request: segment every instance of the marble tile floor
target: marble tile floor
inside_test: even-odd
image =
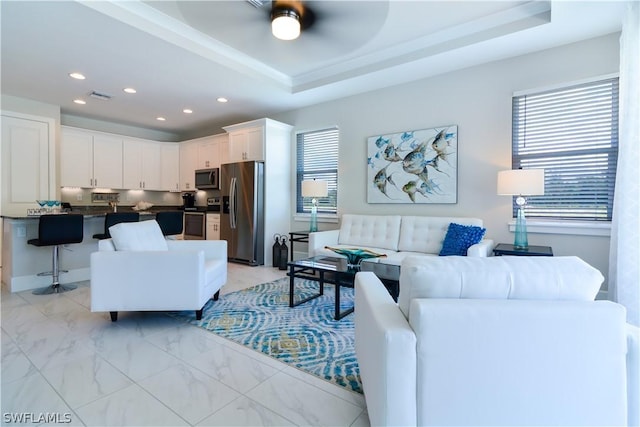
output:
[[[120,313],[117,323],[111,323],[108,313],[90,313],[90,283],[82,282],[76,290],[58,295],[34,296],[31,292],[9,293],[3,286],[1,295],[1,425],[143,426],[368,426],[369,422],[363,396],[336,386],[254,351],[193,326],[185,324],[162,313]],[[250,267],[229,263],[227,284],[220,295],[283,277],[285,272],[269,267]]]

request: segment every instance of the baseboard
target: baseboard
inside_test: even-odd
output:
[[[52,276],[45,276],[30,275],[26,276],[13,277],[9,286],[10,292],[18,292],[45,287],[51,284],[52,280]],[[66,273],[61,273],[59,277],[60,284],[66,284],[90,280],[90,267],[85,268],[82,268],[70,270]]]

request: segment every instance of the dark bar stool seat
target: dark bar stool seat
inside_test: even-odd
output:
[[[38,238],[28,240],[28,244],[34,245],[39,247],[48,246],[53,246],[52,268],[52,272],[38,274],[45,275],[51,274],[53,278],[52,284],[50,286],[33,291],[33,294],[40,295],[65,292],[75,289],[76,285],[61,285],[59,282],[59,273],[66,270],[59,270],[59,251],[60,245],[68,244],[81,243],[83,239],[83,229],[84,219],[83,215],[75,214],[62,214],[58,215],[42,215],[39,220]]]
[[[156,214],[156,220],[158,223],[164,236],[175,235],[181,234],[183,231],[183,211],[163,211]]]
[[[120,213],[107,213],[105,216],[105,222],[104,233],[93,234],[93,238],[101,240],[111,238],[109,231],[109,227],[124,222],[139,222],[139,212],[122,212]]]

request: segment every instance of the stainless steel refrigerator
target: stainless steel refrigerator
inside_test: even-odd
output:
[[[244,263],[254,266],[264,264],[264,162],[250,161],[221,165],[221,193],[222,197],[221,232],[221,239],[227,241],[229,261]]]

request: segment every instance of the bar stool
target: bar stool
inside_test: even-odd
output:
[[[122,212],[120,213],[107,213],[105,216],[105,222],[104,233],[93,234],[93,239],[107,239],[111,237],[109,231],[109,227],[119,223],[126,222],[139,222],[139,212]]]
[[[46,246],[53,246],[52,268],[52,272],[48,273],[41,273],[37,275],[46,275],[51,274],[53,278],[52,284],[47,287],[34,290],[32,294],[41,295],[66,292],[75,289],[76,285],[61,285],[59,282],[59,273],[67,270],[59,270],[59,251],[60,245],[77,243],[81,243],[83,239],[83,229],[84,219],[83,215],[75,214],[61,214],[59,215],[42,215],[39,220],[38,238],[28,240],[28,244],[34,245],[39,247]]]
[[[158,223],[164,236],[175,235],[181,234],[183,231],[183,211],[163,211],[156,214],[156,220]]]

